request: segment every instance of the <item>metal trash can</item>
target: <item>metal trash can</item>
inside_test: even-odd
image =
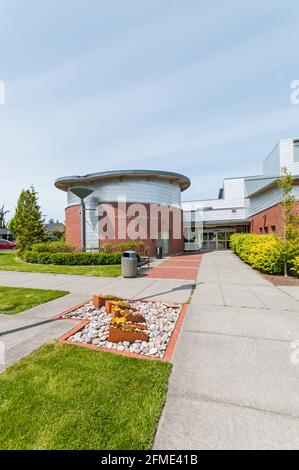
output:
[[[162,259],[163,255],[163,253],[162,246],[157,246],[156,249],[156,258],[158,259]]]
[[[137,255],[135,251],[127,251],[123,252],[121,263],[122,267],[122,276],[125,278],[133,278],[137,277]]]

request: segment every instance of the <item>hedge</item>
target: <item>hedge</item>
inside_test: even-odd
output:
[[[121,262],[122,253],[88,253],[84,252],[54,253],[50,253],[31,251],[27,251],[22,254],[23,260],[29,263],[38,264],[68,265],[74,265],[78,266],[87,265],[109,265],[120,264]]]
[[[255,268],[265,273],[278,274],[283,273],[284,262],[286,259],[289,269],[293,270],[294,260],[299,254],[299,240],[285,242],[276,236],[274,235],[268,235],[246,234],[242,233],[232,235],[230,240],[231,242],[231,248],[241,259]]]
[[[118,244],[107,243],[102,245],[101,250],[103,252],[109,253],[116,252],[121,252],[129,250],[134,250],[140,254],[144,251],[144,242],[142,241],[129,240]]]
[[[35,252],[42,253],[55,253],[72,252],[76,251],[76,247],[73,246],[66,243],[62,241],[53,241],[55,242],[40,243],[36,243],[32,245],[31,250]]]

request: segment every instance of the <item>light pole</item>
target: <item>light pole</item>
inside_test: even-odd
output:
[[[87,196],[91,195],[94,191],[91,189],[84,187],[74,187],[70,188],[70,190],[74,195],[80,198],[81,206],[80,210],[81,222],[81,249],[84,253],[86,250],[86,220],[85,207],[85,203],[84,201]]]

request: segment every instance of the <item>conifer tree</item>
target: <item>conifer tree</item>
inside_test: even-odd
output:
[[[9,229],[13,234],[16,240],[17,246],[21,252],[30,248],[33,243],[45,241],[45,228],[41,211],[38,201],[37,193],[34,187],[32,185],[31,188],[27,190],[22,190],[18,200],[15,213],[9,224]]]

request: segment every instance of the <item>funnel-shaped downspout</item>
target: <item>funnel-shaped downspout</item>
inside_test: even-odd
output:
[[[71,187],[70,190],[74,195],[80,198],[81,204],[80,212],[81,220],[81,251],[85,252],[86,250],[86,222],[85,205],[85,201],[84,203],[85,198],[92,194],[94,192],[93,190],[86,187]]]

